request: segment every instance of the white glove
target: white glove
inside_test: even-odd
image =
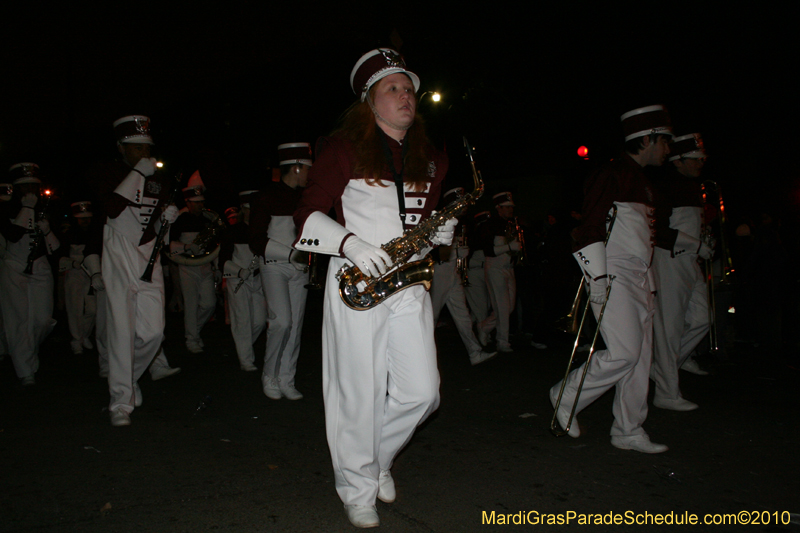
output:
[[[221,271],[216,269],[212,271],[214,272],[213,273],[215,284],[218,284],[222,282],[223,276]]]
[[[26,193],[21,199],[21,204],[25,207],[33,208],[36,204],[38,200],[37,195],[33,193]]]
[[[453,241],[455,228],[458,223],[457,219],[453,218],[446,221],[444,225],[438,226],[430,240],[432,244],[442,246],[447,246],[451,245]]]
[[[79,261],[76,260],[72,261],[72,268],[75,269],[80,269],[82,264],[82,261]]]
[[[178,208],[174,205],[169,205],[164,211],[162,215],[162,222],[166,222],[172,225],[179,216],[179,212]]]
[[[250,269],[241,268],[238,273],[238,277],[243,280],[247,280],[251,275],[252,273]]]
[[[701,242],[700,246],[698,250],[698,254],[702,259],[706,260],[710,260],[713,256],[713,249],[708,245],[704,242]]]
[[[44,219],[37,222],[37,225],[43,234],[46,235],[50,233],[50,227],[49,222],[45,219]]]
[[[513,252],[517,252],[521,250],[521,245],[519,241],[517,240],[513,240],[508,243],[509,249],[509,251]]]
[[[184,251],[189,253],[194,256],[200,255],[202,252],[202,248],[198,245],[193,242],[184,245]]]
[[[157,160],[154,158],[141,158],[134,167],[134,169],[146,177],[151,176],[155,173]]]
[[[373,277],[377,277],[385,273],[392,264],[391,257],[383,249],[374,246],[353,235],[345,241],[343,248],[344,255],[348,259],[366,275]]]
[[[590,288],[589,300],[594,303],[599,304],[603,304],[606,299],[606,290],[608,286],[608,279],[606,275],[596,280],[589,278],[589,290]]]
[[[105,290],[104,280],[103,282],[102,274],[98,272],[92,275],[91,280],[91,286],[97,291],[101,291]]]

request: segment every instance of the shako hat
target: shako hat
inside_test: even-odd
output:
[[[669,115],[666,109],[663,105],[652,105],[628,111],[621,116],[624,138],[625,142],[639,137],[659,134],[664,135],[673,136]]]
[[[706,158],[706,153],[701,135],[698,133],[694,133],[678,137],[675,137],[670,147],[670,155],[669,160],[674,161],[680,159],[702,159]]]
[[[388,48],[378,48],[366,53],[360,58],[351,71],[350,80],[351,87],[356,95],[360,95],[360,100],[364,101],[370,88],[381,79],[395,73],[403,73],[409,76],[413,84],[416,93],[419,89],[420,81],[417,75],[407,69],[403,57],[395,50]]]
[[[30,183],[38,184],[42,183],[39,177],[39,167],[37,164],[29,162],[25,162],[12,165],[9,169],[9,175],[13,185],[32,184]]]
[[[301,142],[294,143],[286,143],[278,145],[278,157],[280,166],[287,165],[304,164],[302,165],[312,166],[312,151],[309,143]]]
[[[75,202],[70,205],[72,215],[77,218],[85,218],[94,216],[91,210],[91,201],[78,201],[80,202]]]
[[[189,177],[188,186],[182,189],[183,195],[185,201],[205,201],[204,194],[206,188],[200,176],[199,170],[197,170]]]
[[[139,115],[131,115],[120,118],[113,123],[114,132],[118,143],[154,144],[150,131],[150,117]]]

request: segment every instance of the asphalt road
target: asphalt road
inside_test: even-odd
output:
[[[684,396],[702,406],[696,412],[680,413],[651,408],[645,427],[653,441],[667,444],[671,450],[658,456],[619,450],[609,445],[612,394],[607,394],[579,416],[583,435],[578,439],[552,437],[548,429],[552,413],[546,390],[563,375],[571,341],[553,336],[547,350],[534,350],[525,336],[514,338],[515,351],[472,368],[452,323],[437,329],[442,402],[439,411],[420,428],[393,468],[399,497],[393,505],[378,503],[382,531],[473,531],[498,530],[561,531],[800,531],[800,504],[797,364],[791,359],[739,345],[726,362],[710,364],[711,376],[681,375]],[[194,356],[183,348],[181,315],[168,316],[166,352],[172,365],[182,367],[181,374],[154,383],[146,373],[140,382],[145,403],[133,413],[131,427],[115,428],[109,424],[107,383],[97,376],[96,352],[71,355],[64,320],[43,346],[36,386],[20,388],[8,356],[0,364],[0,483],[3,492],[0,514],[1,532],[172,532],[353,531],[336,494],[325,435],[321,382],[321,301],[317,294],[310,298],[296,384],[306,398],[297,402],[267,400],[260,388],[260,372],[241,372],[228,328],[220,319],[203,329],[207,354]],[[656,520],[659,514],[673,520],[729,513],[750,520],[750,525],[580,525],[580,518],[613,520],[615,512],[621,521]],[[559,514],[567,525],[535,524],[545,514]],[[263,353],[264,337],[255,346]]]

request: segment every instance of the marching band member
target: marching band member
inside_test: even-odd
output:
[[[512,260],[512,254],[521,251],[521,245],[517,238],[507,241],[506,237],[509,223],[513,220],[514,205],[511,192],[502,192],[492,196],[499,216],[489,218],[488,229],[492,239],[487,241],[487,245],[484,249],[485,258],[485,276],[492,307],[492,313],[478,326],[483,338],[487,338],[492,330],[497,329],[496,342],[497,350],[501,352],[512,352],[509,337],[510,331],[510,316],[514,309],[516,300],[516,284]]]
[[[216,308],[215,280],[216,269],[210,261],[202,264],[179,264],[179,280],[184,301],[184,319],[186,346],[191,353],[202,353],[204,345],[199,332],[210,319]],[[197,256],[206,251],[203,247],[193,242],[200,233],[209,228],[212,222],[206,215],[204,194],[206,189],[199,172],[195,171],[189,179],[188,186],[182,190],[186,204],[186,208],[170,228],[170,250],[173,255],[180,254]]]
[[[92,349],[93,345],[89,338],[95,326],[97,302],[95,294],[90,294],[91,280],[84,266],[85,249],[92,235],[96,231],[97,224],[93,224],[93,215],[90,201],[79,201],[71,204],[71,211],[75,222],[63,237],[61,249],[63,255],[59,261],[59,271],[65,273],[64,287],[66,308],[69,330],[72,337],[71,346],[73,354],[82,354],[84,349]]]
[[[488,222],[490,218],[490,211],[485,211],[475,214],[468,231],[472,238],[474,245],[471,249],[471,254],[468,259],[469,263],[468,277],[470,281],[469,286],[463,287],[473,321],[477,326],[477,340],[485,347],[489,341],[489,334],[482,331],[479,326],[490,314],[490,299],[485,274],[485,255],[483,251],[485,239],[492,237],[488,233]]]
[[[457,267],[459,258],[464,262],[464,269],[469,253],[469,247],[454,244],[449,246],[442,246],[438,248],[439,256],[439,263],[435,268],[430,293],[434,318],[434,324],[438,323],[439,314],[446,303],[462,341],[467,349],[471,365],[476,365],[488,360],[495,356],[497,352],[485,352],[472,330],[472,323],[467,305],[464,286]],[[446,205],[466,193],[463,188],[459,187],[448,191],[444,194],[442,203]]]
[[[652,350],[653,293],[655,289],[650,268],[653,252],[654,214],[652,185],[641,169],[646,166],[661,166],[669,153],[669,141],[672,137],[668,113],[663,106],[655,105],[633,110],[622,115],[621,119],[625,137],[624,153],[595,172],[586,182],[582,222],[573,232],[575,256],[586,277],[592,309],[597,318],[606,296],[610,277],[614,280],[599,329],[607,348],[596,352],[591,359],[583,388],[577,404],[576,415],[612,387],[616,387],[613,409],[614,421],[611,431],[611,444],[617,448],[648,453],[661,453],[668,449],[666,445],[653,443],[642,427],[647,415],[647,399]],[[577,394],[577,389],[583,370],[583,365],[569,374],[561,403],[556,416],[560,425],[565,428]],[[614,205],[617,215],[607,245],[603,244]],[[555,406],[561,382],[550,388],[551,403]],[[572,423],[569,433],[573,438],[581,434],[576,418]]]
[[[52,330],[57,322],[52,318],[54,281],[50,264],[47,257],[60,247],[60,243],[51,230],[47,217],[41,218],[35,209],[40,201],[45,201],[40,195],[39,166],[33,163],[19,163],[10,167],[9,171],[13,187],[13,197],[0,220],[0,233],[4,238],[7,246],[0,271],[0,286],[3,296],[0,300],[9,352],[17,375],[25,386],[36,384],[34,375],[39,367],[39,347]]]
[[[407,70],[401,56],[392,49],[375,49],[362,56],[351,71],[351,88],[361,98],[346,111],[338,131],[318,141],[316,161],[294,218],[300,232],[294,246],[299,250],[333,255],[329,265],[323,316],[323,387],[327,435],[333,463],[336,488],[350,522],[357,527],[374,527],[380,524],[374,500],[392,502],[395,498],[395,485],[390,470],[397,453],[409,442],[416,428],[439,406],[439,386],[431,302],[425,286],[415,285],[395,294],[370,310],[358,311],[346,306],[339,295],[335,273],[345,265],[355,265],[367,276],[379,277],[389,269],[393,259],[379,246],[400,236],[430,214],[438,200],[448,164],[446,157],[428,143],[421,121],[416,120],[416,95],[420,83],[417,75]],[[452,243],[454,220],[440,226],[433,239],[435,245]],[[336,212],[337,222],[326,215],[333,208]]]
[[[13,185],[10,183],[0,183],[0,219],[7,218],[6,208],[13,195]],[[0,305],[0,362],[8,352],[8,345],[4,325],[2,308]],[[0,234],[0,271],[3,267],[7,243],[1,232]]]
[[[153,143],[149,127],[149,117],[135,115],[115,120],[114,127],[118,140],[118,148],[129,171],[107,199],[106,212],[108,217],[104,230],[103,252],[101,271],[108,301],[108,334],[110,417],[112,426],[126,426],[130,424],[130,413],[143,401],[137,381],[152,362],[151,377],[157,379],[176,373],[180,368],[169,368],[162,350],[165,323],[163,271],[159,260],[154,263],[151,283],[140,279],[149,263],[161,225],[165,222],[173,223],[177,218],[178,212],[174,205],[167,206],[171,184],[162,174],[156,172],[156,159],[150,157],[150,147]]]
[[[705,279],[697,258],[710,259],[714,250],[701,240],[704,206],[700,181],[706,154],[700,134],[695,133],[675,138],[671,148],[670,160],[672,164],[665,175],[655,183],[658,201],[656,215],[659,223],[653,265],[658,291],[655,303],[654,328],[654,362],[651,373],[656,386],[653,405],[660,408],[681,411],[695,410],[698,405],[683,398],[680,392],[678,370],[688,360],[691,353],[709,330],[708,298]]]
[[[292,216],[307,182],[309,170],[312,164],[312,155],[309,143],[290,143],[278,145],[278,149],[281,177],[279,182],[271,184],[253,200],[250,250],[265,260],[260,267],[262,284],[268,307],[268,333],[262,380],[263,393],[270,399],[278,400],[284,397],[290,400],[298,400],[304,398],[295,386],[295,377],[307,296],[306,254],[301,254],[291,247],[298,233]]]
[[[241,369],[248,372],[257,370],[253,348],[253,344],[266,327],[266,304],[257,266],[256,256],[249,249],[251,207],[250,202],[251,195],[259,191],[251,190],[239,193],[241,206],[238,212],[239,221],[229,227],[223,236],[219,257],[220,268],[226,281],[226,291],[228,300],[232,335],[234,340]]]

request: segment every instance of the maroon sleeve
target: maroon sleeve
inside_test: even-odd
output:
[[[295,225],[298,229],[298,235],[302,234],[302,228],[306,219],[311,213],[318,211],[327,215],[332,208],[336,208],[337,215],[341,215],[341,197],[345,188],[352,177],[352,157],[349,152],[347,143],[343,140],[329,137],[319,138],[316,147],[316,159],[309,173],[307,186],[302,195],[294,214]],[[344,225],[344,220],[339,220],[340,224]]]
[[[615,201],[619,196],[620,185],[616,175],[612,169],[606,168],[591,176],[587,181],[584,191],[585,197],[582,212],[582,223],[572,231],[574,242],[573,251],[579,250],[591,244],[604,241],[606,234],[606,218]]]

